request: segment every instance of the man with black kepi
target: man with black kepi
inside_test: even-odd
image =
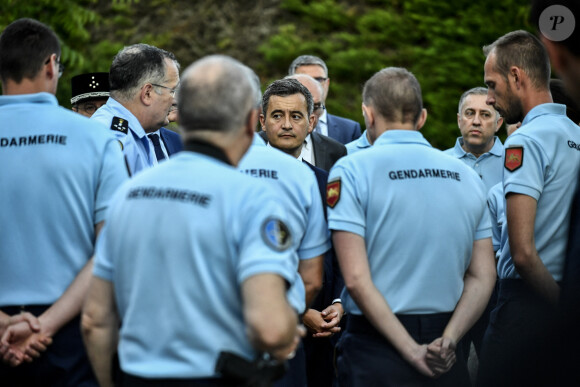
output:
[[[109,96],[109,74],[106,72],[97,72],[95,73],[87,73],[74,76],[71,80],[71,87],[72,95],[71,100],[72,110],[85,116],[90,117],[102,106],[106,103]]]
[[[259,90],[253,73],[238,61],[224,56],[209,56],[194,62],[184,73],[178,97],[179,121],[184,134],[185,149],[174,157],[137,175],[119,190],[112,202],[110,218],[97,245],[94,271],[82,318],[83,334],[91,362],[101,386],[112,386],[111,367],[113,354],[118,347],[122,386],[253,385],[270,380],[269,367],[260,367],[258,357],[284,361],[294,351],[303,332],[298,326],[298,316],[286,299],[286,289],[296,276],[296,254],[286,212],[277,195],[265,181],[245,175],[235,168],[252,143],[258,118],[257,97]]]

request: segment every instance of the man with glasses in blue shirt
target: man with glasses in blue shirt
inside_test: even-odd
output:
[[[181,141],[178,134],[167,130],[156,132],[162,127],[169,124],[168,117],[179,82],[179,64],[172,53],[146,44],[136,44],[124,48],[115,56],[109,72],[110,88],[110,99],[90,118],[105,124],[115,132],[125,155],[128,169],[131,175],[156,164],[160,160],[181,149]]]

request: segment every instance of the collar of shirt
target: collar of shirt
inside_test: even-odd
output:
[[[198,153],[208,156],[212,157],[229,165],[232,165],[225,153],[222,149],[212,144],[205,142],[197,140],[188,140],[184,145],[184,150],[186,151]]]
[[[126,108],[120,103],[111,97],[110,97],[105,104],[99,109],[94,113],[97,114],[101,108],[105,108],[115,116],[125,119],[129,124],[129,128],[135,135],[141,139],[146,136],[146,133],[142,127],[138,119]]]
[[[462,146],[464,145],[463,137],[458,137],[455,145],[451,153],[458,158],[466,157],[469,153],[464,150]],[[491,154],[495,156],[502,157],[503,155],[503,145],[498,137],[494,135],[494,144],[491,149],[484,154]],[[481,157],[484,155],[480,156]]]
[[[165,159],[169,159],[169,155],[162,137],[161,133],[159,128],[158,130],[147,134],[147,138],[149,142],[149,156],[150,158],[153,162],[153,164],[158,164],[158,161],[155,152],[154,144],[151,138],[150,139],[150,135],[155,134],[157,134],[159,139],[161,149],[165,157]]]
[[[374,145],[401,144],[405,143],[414,144],[420,144],[425,145],[431,147],[429,143],[419,131],[411,130],[387,130],[377,138]]]
[[[39,93],[30,94],[12,95],[4,95],[0,96],[0,106],[4,105],[15,104],[48,104],[58,106],[58,101],[54,95],[46,92],[41,92]]]
[[[301,150],[301,153],[298,159],[306,161],[313,165],[315,165],[315,161],[314,156],[312,143],[311,138],[311,134],[308,134],[305,139],[304,143]]]
[[[328,136],[328,119],[327,112],[328,111],[324,110],[318,121],[318,125],[317,123],[319,133]]]
[[[356,146],[360,148],[366,148],[371,146],[370,142],[368,138],[368,132],[365,130],[361,136],[356,141]]]
[[[541,104],[536,106],[529,111],[522,122],[522,127],[531,121],[535,118],[539,116],[547,114],[566,115],[566,106],[562,104],[550,103]]]

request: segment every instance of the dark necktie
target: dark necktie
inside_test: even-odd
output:
[[[148,136],[151,140],[154,146],[155,153],[156,155],[157,161],[165,160],[165,156],[161,147],[159,136],[158,134],[154,133],[153,134],[149,134]]]

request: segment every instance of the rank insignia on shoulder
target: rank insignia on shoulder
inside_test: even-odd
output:
[[[338,202],[340,198],[341,188],[341,182],[340,178],[327,182],[326,193],[326,200],[327,204],[330,208],[334,208],[334,207]]]
[[[112,122],[110,129],[114,130],[127,134],[129,126],[128,125],[128,121],[122,118],[118,117],[114,116]]]
[[[284,222],[279,219],[275,218],[269,218],[265,220],[262,226],[261,234],[263,239],[266,244],[275,250],[279,251],[283,251],[287,249],[291,246],[292,240],[292,236],[290,231],[288,227]]]
[[[524,151],[523,146],[512,146],[514,147],[509,147],[505,149],[505,157],[504,166],[508,171],[512,172],[520,168],[523,164]]]

